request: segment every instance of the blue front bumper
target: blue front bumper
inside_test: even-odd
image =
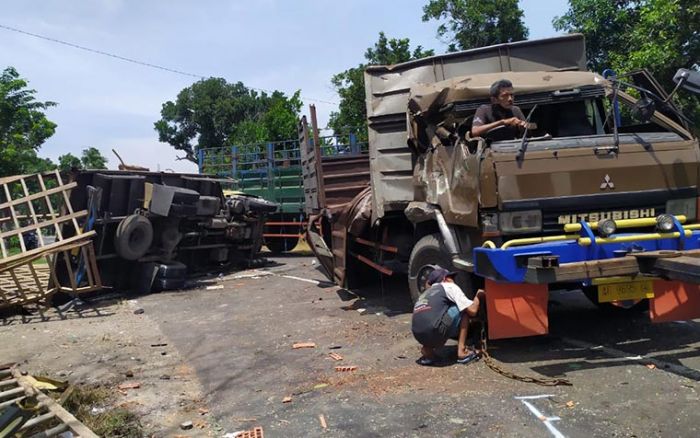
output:
[[[570,263],[611,259],[627,255],[629,253],[667,250],[671,251],[700,249],[700,230],[694,230],[689,237],[668,238],[653,240],[644,240],[620,243],[591,244],[587,246],[581,245],[575,239],[563,241],[516,246],[505,248],[490,248],[482,247],[474,249],[474,273],[482,277],[501,282],[522,283],[526,282],[528,258],[544,256],[557,256],[559,265]],[[595,238],[588,227],[584,225],[581,236]],[[642,233],[629,233],[625,234],[617,234],[610,237],[633,236],[642,236]]]

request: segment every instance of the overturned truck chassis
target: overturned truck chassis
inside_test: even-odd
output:
[[[262,244],[262,229],[266,215],[276,210],[276,205],[255,197],[240,195],[224,196],[222,185],[226,181],[199,175],[132,171],[81,171],[70,175],[77,188],[71,194],[71,205],[87,210],[86,228],[95,231],[95,248],[97,264],[106,286],[143,292],[153,289],[172,289],[182,287],[186,274],[217,269],[224,267],[249,264],[257,258]]]

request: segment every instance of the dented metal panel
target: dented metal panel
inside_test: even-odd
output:
[[[366,100],[370,149],[370,161],[373,197],[372,220],[383,217],[386,211],[401,210],[414,198],[413,177],[413,161],[407,143],[407,130],[406,113],[410,87],[418,83],[429,84],[460,76],[508,71],[531,71],[586,70],[584,37],[580,33],[557,38],[504,44],[426,58],[390,66],[369,66],[365,73]]]

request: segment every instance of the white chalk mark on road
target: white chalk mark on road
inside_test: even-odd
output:
[[[527,400],[533,400],[547,398],[553,395],[537,395],[535,396],[525,396],[515,397],[515,399],[519,400],[540,420],[541,420],[554,437],[559,438],[566,438],[563,434],[557,430],[555,426],[551,423],[554,421],[561,421],[560,417],[548,417],[543,414],[540,410]]]

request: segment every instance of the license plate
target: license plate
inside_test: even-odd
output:
[[[654,297],[653,288],[653,281],[649,280],[642,281],[618,283],[598,285],[598,298],[599,302],[607,302],[631,300],[637,300]]]

